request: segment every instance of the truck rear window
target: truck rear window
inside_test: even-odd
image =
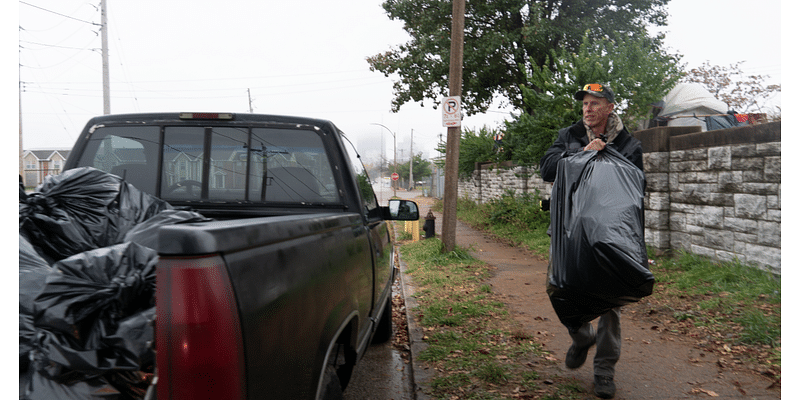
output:
[[[339,202],[338,189],[322,139],[316,131],[311,129],[211,126],[97,126],[78,165],[88,165],[120,176],[138,188],[168,201],[202,201],[320,203]]]

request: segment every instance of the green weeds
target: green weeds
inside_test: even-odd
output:
[[[516,195],[512,192],[508,192],[498,199],[492,200],[482,204],[478,204],[468,199],[459,199],[458,206],[458,218],[471,225],[494,234],[497,238],[502,238],[515,245],[520,245],[536,253],[547,256],[549,250],[550,238],[546,233],[550,220],[550,213],[541,209],[541,199],[538,194],[530,194]]]
[[[718,263],[699,256],[687,253],[682,253],[675,259],[665,258],[659,259],[653,271],[659,281],[663,283],[663,295],[695,299],[689,310],[683,310],[675,313],[675,319],[681,321],[692,319],[696,325],[705,326],[714,331],[727,332],[727,336],[732,336],[734,344],[748,344],[778,346],[780,341],[780,312],[781,294],[780,279],[765,271],[736,262]],[[730,333],[739,332],[735,336]],[[731,323],[736,325],[731,329]]]

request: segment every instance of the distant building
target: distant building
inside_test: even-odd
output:
[[[56,175],[62,172],[65,162],[70,153],[70,150],[58,149],[48,149],[46,150],[25,150],[23,153],[23,179],[26,187],[35,187],[42,183],[44,179],[47,175]]]

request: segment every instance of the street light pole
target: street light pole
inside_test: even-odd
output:
[[[387,127],[381,124],[377,123],[372,123],[372,125],[376,125],[382,127],[388,131],[392,135],[394,140],[393,144],[394,152],[394,173],[396,173],[397,165],[397,157],[396,136],[394,132],[393,132]],[[394,192],[394,197],[396,197],[396,186],[394,181],[392,181],[392,185]]]

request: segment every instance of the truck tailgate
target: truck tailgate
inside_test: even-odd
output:
[[[344,329],[353,329],[360,338],[369,327],[368,319],[373,301],[372,285],[373,275],[369,238],[360,215],[352,213],[330,213],[301,216],[273,217],[220,221],[165,227],[159,231],[159,255],[167,259],[218,254],[224,259],[238,309],[246,375],[244,386],[248,398],[313,398],[323,358],[328,350],[316,343],[327,343]],[[167,329],[165,322],[159,320],[157,329]]]

